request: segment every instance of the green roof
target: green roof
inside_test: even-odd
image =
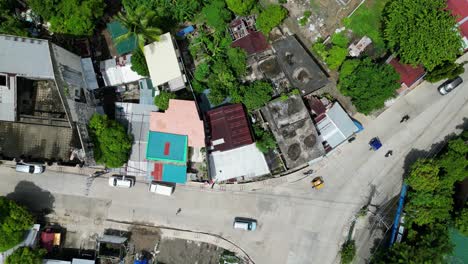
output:
[[[136,48],[137,47],[136,43],[136,39],[135,36],[133,36],[124,41],[123,41],[116,45],[115,43],[115,39],[120,36],[126,34],[129,30],[124,27],[117,21],[112,22],[107,24],[107,29],[109,32],[111,36],[113,44],[117,51],[118,55],[121,55],[133,52]]]

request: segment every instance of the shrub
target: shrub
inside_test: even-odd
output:
[[[164,111],[168,109],[170,99],[175,99],[176,97],[177,96],[173,93],[164,91],[160,91],[159,95],[155,96],[154,101],[154,103],[159,109],[160,110]]]
[[[280,25],[283,20],[287,17],[288,11],[284,8],[282,6],[276,5],[271,5],[266,8],[263,12],[261,12],[257,19],[256,24],[257,28],[265,35],[268,36],[272,29],[277,26]]]
[[[328,57],[326,57],[325,61],[329,67],[330,69],[334,70],[339,68],[346,58],[348,53],[348,49],[337,46],[333,46],[328,52]]]
[[[341,33],[334,33],[331,38],[331,42],[335,45],[342,48],[347,48],[348,46],[349,41],[347,37],[345,36],[343,32],[339,32]]]
[[[136,49],[133,53],[131,59],[131,65],[132,63],[131,69],[135,72],[142,76],[149,76],[149,71],[147,65],[147,63],[145,57],[143,53],[140,49]]]
[[[312,45],[312,51],[318,55],[322,60],[325,60],[328,56],[328,52],[326,47],[324,43],[320,42],[317,42]]]
[[[346,264],[351,263],[354,258],[356,253],[356,249],[354,240],[347,240],[342,246],[340,252],[341,258],[341,262],[342,264]]]

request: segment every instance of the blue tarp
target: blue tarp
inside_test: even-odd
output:
[[[134,260],[134,264],[148,264],[148,260]]]
[[[183,37],[187,35],[195,30],[193,26],[189,26],[176,33],[176,36],[181,37]]]

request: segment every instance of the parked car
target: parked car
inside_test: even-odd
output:
[[[463,80],[459,75],[458,77],[446,81],[438,87],[438,90],[441,95],[445,95],[452,91],[453,90],[463,82]]]
[[[155,181],[152,181],[150,184],[149,191],[154,193],[162,195],[171,196],[174,191],[174,186],[169,184]]]
[[[128,188],[132,188],[130,187],[134,186],[135,182],[133,178],[128,178],[121,175],[114,175],[109,178],[109,185],[115,187]]]
[[[256,230],[257,225],[257,221],[253,219],[241,217],[235,217],[233,226],[235,230],[236,229],[239,229],[247,231],[252,231]]]
[[[36,164],[35,164],[20,163],[16,164],[16,171],[19,172],[35,174],[39,174],[44,172],[45,170],[45,166]]]

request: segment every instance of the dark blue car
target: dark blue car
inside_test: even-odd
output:
[[[371,147],[371,149],[375,151],[382,147],[382,144],[379,138],[375,137],[374,138],[373,137],[369,143],[370,147]]]

